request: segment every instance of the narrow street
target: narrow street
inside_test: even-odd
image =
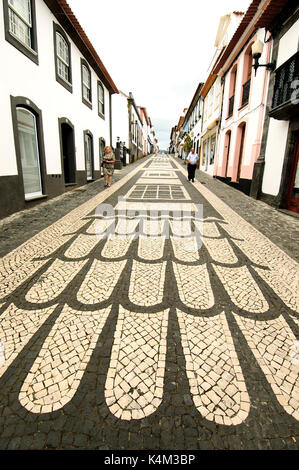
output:
[[[0,449],[186,449],[298,449],[299,391],[298,377],[299,352],[298,243],[290,237],[298,227],[298,220],[280,213],[283,225],[269,215],[276,212],[267,206],[268,218],[264,223],[248,220],[262,204],[243,195],[235,194],[249,211],[242,218],[235,209],[236,199],[229,202],[230,187],[197,172],[195,183],[188,182],[186,168],[177,158],[159,154],[144,159],[116,174],[111,188],[103,190],[103,179],[88,185],[86,192],[69,194],[6,221],[7,233],[14,234],[19,218],[25,217],[24,231],[19,227],[17,236],[0,239],[0,351]],[[283,236],[291,240],[283,251]],[[56,221],[50,218],[56,203]],[[215,185],[224,191],[220,198]],[[73,204],[72,199],[77,197],[80,203]]]

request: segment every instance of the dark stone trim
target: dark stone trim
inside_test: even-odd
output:
[[[25,205],[24,196],[24,192],[22,184],[20,184],[20,179],[19,175],[13,175],[9,176],[0,176],[0,218],[6,217],[13,213],[17,212],[24,209]]]
[[[87,184],[87,174],[86,170],[77,170],[76,173],[76,179],[78,186],[83,186]]]
[[[273,207],[277,209],[279,207],[280,203],[280,197],[271,195],[261,192],[259,199],[264,202]]]
[[[241,178],[240,178],[239,182],[232,182],[230,177],[224,177],[216,176],[216,180],[217,179],[230,186],[238,190],[247,195],[249,195],[252,182],[252,180]]]
[[[269,112],[269,116],[272,117],[277,120],[285,120],[287,121],[298,116],[299,112],[299,104],[294,104],[291,102],[287,102],[289,103],[284,103],[278,107],[273,109]]]
[[[26,46],[14,36],[10,33],[9,29],[9,25],[8,0],[3,0],[4,23],[5,35],[5,39],[27,57],[37,65],[39,64],[38,55],[37,31],[36,18],[36,13],[35,0],[31,0],[32,27],[31,29],[32,39],[32,50]]]
[[[86,60],[81,57],[80,61],[81,71],[81,86],[82,102],[92,110],[92,76],[91,69],[86,61]],[[84,97],[83,92],[83,65],[88,69],[90,76],[90,88],[91,98],[91,102],[87,101]]]
[[[84,130],[83,133],[84,150],[85,156],[85,165],[86,171],[85,169],[86,179],[84,184],[86,184],[86,182],[89,182],[94,180],[94,173],[95,171],[94,166],[95,168],[94,161],[94,140],[92,132],[89,130]],[[92,138],[91,139],[92,145],[91,146],[92,160],[91,158],[92,168],[92,179],[90,180],[87,179],[87,158],[85,144],[85,136],[88,135]]]
[[[71,44],[67,36],[62,27],[58,24],[54,22],[53,23],[53,30],[54,50],[55,72],[56,77],[56,81],[60,84],[71,93],[72,93],[72,70],[71,49]],[[58,73],[57,60],[57,54],[56,33],[59,33],[65,40],[68,45],[69,55],[69,77],[70,81],[68,82],[63,79]]]
[[[98,80],[97,83],[97,94],[98,112],[98,116],[105,120],[105,88],[101,81]],[[103,90],[103,97],[104,101],[103,103],[104,113],[102,113],[99,109],[99,85]]]
[[[65,181],[64,169],[63,154],[62,132],[62,124],[66,124],[70,126],[73,130],[73,138],[74,158],[74,173],[76,176],[76,154],[75,135],[74,126],[68,118],[63,117],[58,119],[59,137],[60,145],[61,165],[61,170],[63,178],[63,181]],[[71,183],[65,184],[65,186],[74,185],[78,184],[77,183],[75,178],[75,181]]]
[[[11,102],[12,121],[13,127],[16,156],[19,179],[19,183],[17,183],[21,186],[23,193],[23,199],[24,197],[24,191],[23,174],[21,162],[21,158],[18,134],[17,123],[17,118],[16,111],[17,107],[22,107],[27,109],[33,113],[36,118],[37,136],[39,148],[41,179],[42,190],[43,194],[47,194],[45,180],[46,182],[46,164],[44,144],[43,128],[42,117],[42,112],[32,101],[27,98],[18,96],[18,97],[10,96]]]
[[[289,178],[292,168],[295,149],[296,141],[296,136],[299,132],[299,117],[295,121],[290,122],[288,135],[287,140],[285,153],[284,162],[281,175],[281,182],[279,192],[277,197],[281,199],[280,200],[279,207],[284,208],[285,200],[287,195],[289,183]]]

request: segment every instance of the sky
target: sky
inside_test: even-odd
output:
[[[159,143],[160,150],[169,148],[171,128],[176,125],[185,108],[189,107],[199,82],[206,79],[207,71],[215,51],[214,45],[220,17],[234,11],[246,11],[252,0],[211,0],[205,1],[189,0],[67,0],[70,6],[118,88],[127,94],[131,91],[137,105],[146,107],[154,127]]]

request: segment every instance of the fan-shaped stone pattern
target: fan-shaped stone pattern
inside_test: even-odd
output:
[[[46,246],[38,252],[37,256],[38,258],[49,257],[57,250],[69,241],[73,236],[74,235],[63,235],[52,241]],[[86,220],[84,223],[86,224]]]
[[[148,237],[139,235],[138,256],[145,260],[157,260],[163,257],[165,242],[165,237]]]
[[[241,317],[234,314],[236,320],[246,340],[271,387],[278,401],[285,411],[299,421],[299,382],[298,378],[299,366],[299,361],[295,358],[294,354],[297,341],[295,336],[281,314],[277,319],[263,321],[259,321]]]
[[[170,237],[175,257],[177,260],[187,262],[195,262],[199,260],[199,255],[198,251],[200,247],[198,243],[199,240],[195,237],[185,238],[174,237]]]
[[[206,264],[194,266],[183,265],[177,263],[173,263],[173,267],[176,279],[179,295],[182,302],[188,307],[196,309],[204,310],[212,308],[214,304],[214,297]]]
[[[163,234],[165,226],[165,221],[161,220],[148,219],[143,219],[142,224],[142,233],[150,237],[155,237],[160,236]]]
[[[37,310],[26,310],[18,308],[12,303],[5,309],[0,318],[0,342],[2,345],[5,360],[0,367],[0,378],[25,346],[53,312],[56,307],[55,305],[48,308]]]
[[[87,234],[96,235],[98,235],[100,239],[102,235],[108,230],[112,228],[115,223],[115,219],[113,218],[114,219],[102,218],[104,219],[100,219],[93,221],[93,222],[88,228],[86,231]]]
[[[164,383],[166,352],[167,346],[166,342],[169,310],[164,311],[153,314],[147,314],[130,312],[121,307],[114,337],[110,365],[105,386],[105,399],[111,413],[118,418],[123,420],[142,419],[154,413],[162,402]]]
[[[165,278],[166,262],[151,264],[138,262],[134,260],[133,263],[129,291],[129,300],[136,305],[143,306],[153,306],[161,303],[163,299]]]
[[[267,269],[267,270],[259,268],[254,268],[255,270],[273,290],[284,303],[291,309],[299,313],[299,279],[298,281],[297,290],[293,291],[286,280],[284,273],[278,272],[271,269]]]
[[[62,312],[45,341],[38,356],[24,382],[19,395],[19,400],[22,406],[32,413],[48,413],[59,409],[66,405],[74,396],[79,386],[84,373],[112,307],[95,312],[77,311],[65,305]]]
[[[86,264],[87,260],[72,262],[65,262],[58,259],[53,262],[53,263],[36,281],[32,288],[27,293],[25,298],[28,302],[35,303],[45,303],[53,300],[60,295],[67,286],[84,266]]]
[[[13,273],[1,282],[0,287],[0,299],[3,299],[11,294],[22,284],[30,277],[34,275],[40,268],[48,262],[48,260],[37,260],[35,261],[31,261],[26,263],[21,267],[19,268]]]
[[[107,192],[101,192],[60,219],[56,222],[40,232],[20,246],[3,257],[0,261],[0,283],[4,280],[18,269],[23,267],[26,263],[32,261],[34,257],[41,257],[50,254],[65,243],[69,239],[67,234],[76,232],[88,222],[82,218],[87,216],[99,206],[107,197]],[[125,176],[113,186],[114,192],[123,186],[148,164],[145,162]]]
[[[252,276],[250,272],[246,266],[234,268],[231,268],[213,265],[216,272],[231,300],[237,307],[251,313],[264,313],[270,308],[262,293]]]
[[[194,317],[177,309],[178,319],[186,362],[186,371],[194,404],[203,417],[210,421],[226,425],[237,425],[246,420],[250,409],[250,402],[241,368],[237,356],[227,321],[224,312],[219,315],[210,318]]]
[[[191,220],[184,221],[186,220],[175,220],[171,222],[170,223],[171,229],[174,236],[181,237],[187,237],[192,235],[192,234]]]
[[[117,234],[124,235],[129,235],[135,232],[136,229],[140,221],[139,219],[132,219],[134,220],[126,219],[122,219],[118,221],[115,231]]]
[[[80,234],[66,251],[65,253],[65,257],[72,259],[81,258],[87,256],[99,242],[100,241],[98,237],[94,235],[95,236],[91,235]]]
[[[78,301],[87,305],[93,305],[108,300],[112,293],[119,279],[126,264],[126,260],[113,262],[105,262],[97,260],[94,260],[91,267],[86,276],[78,292],[77,297]]]
[[[238,262],[238,259],[229,243],[226,239],[215,239],[205,238],[204,243],[210,255],[214,261],[224,264],[234,264]]]
[[[133,240],[134,236],[110,235],[103,248],[102,252],[102,256],[108,259],[115,259],[120,258],[126,255],[128,251]]]
[[[294,315],[290,315],[292,319],[296,324],[298,327],[299,329],[299,319],[296,315],[296,318]]]
[[[194,223],[195,225],[203,236],[203,237],[207,237],[216,238],[220,237],[220,233],[217,226],[215,222],[208,222],[206,221],[202,222],[198,221],[195,221]]]

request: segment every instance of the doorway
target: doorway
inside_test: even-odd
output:
[[[244,149],[245,135],[246,129],[246,125],[245,123],[239,127],[240,137],[240,141],[238,165],[237,176],[236,181],[239,182],[241,173],[243,160]]]
[[[230,152],[231,136],[231,131],[228,131],[225,136],[224,151],[224,162],[223,167],[224,171],[223,176],[227,178],[228,166]]]
[[[61,122],[61,145],[63,164],[63,168],[65,185],[71,184],[75,184],[76,180],[75,150],[74,137],[74,130],[72,126],[65,122]]]
[[[291,166],[290,179],[289,177],[287,192],[285,202],[285,207],[286,209],[294,212],[299,213],[299,133],[296,133],[295,138],[295,148],[293,156],[293,160]]]

